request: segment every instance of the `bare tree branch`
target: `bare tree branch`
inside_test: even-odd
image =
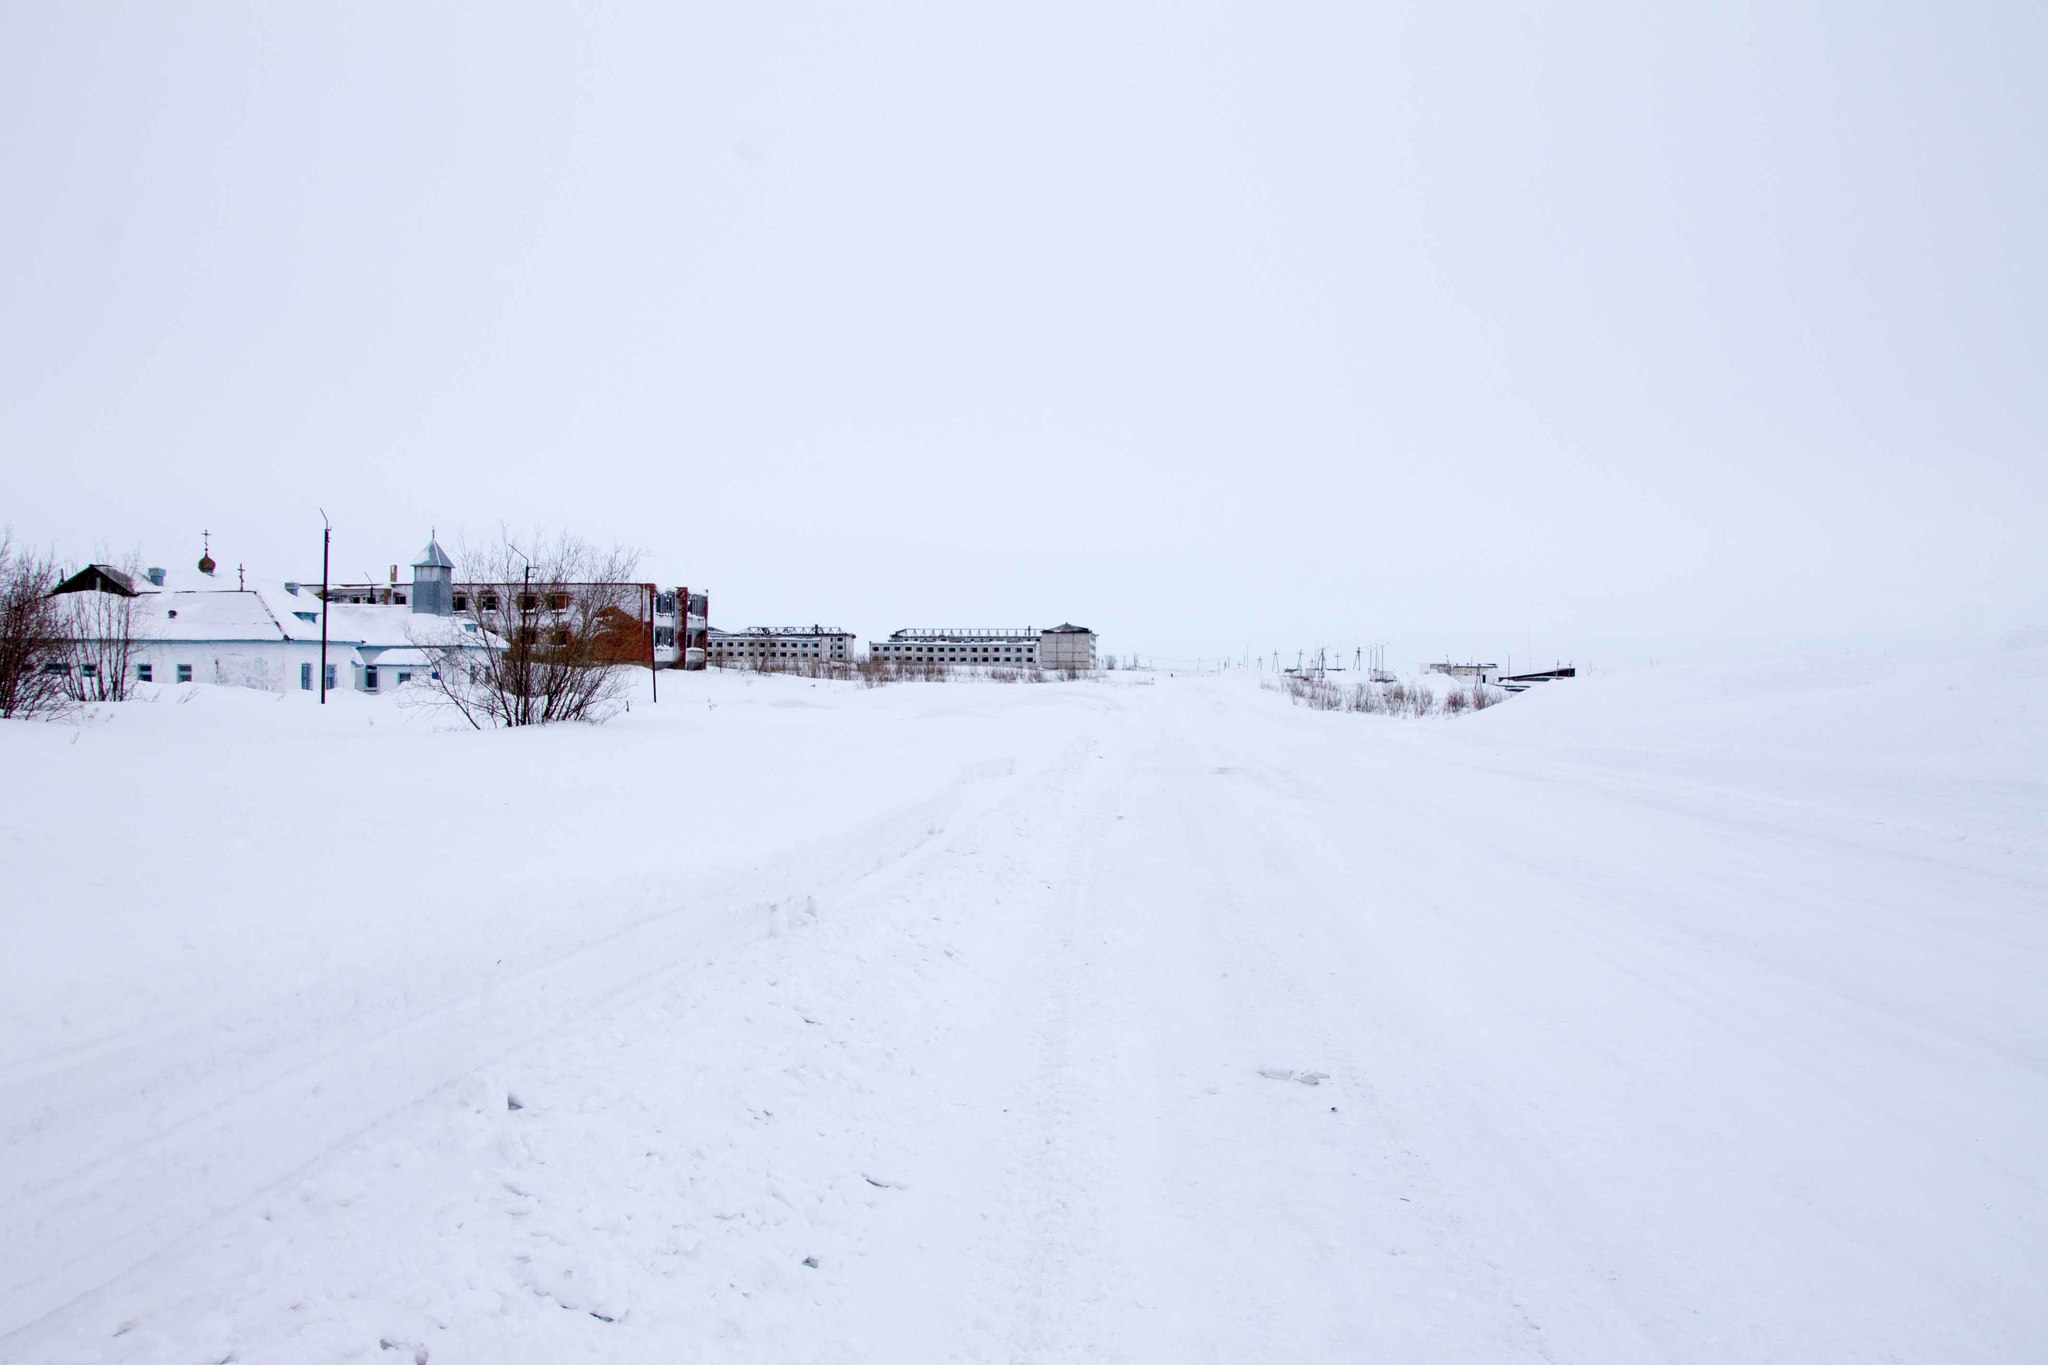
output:
[[[61,711],[70,704],[68,642],[62,614],[56,600],[49,595],[58,580],[53,558],[17,548],[9,531],[0,528],[0,717],[30,716]]]
[[[635,580],[640,554],[620,546],[601,551],[571,534],[531,536],[523,548],[502,531],[497,543],[461,547],[454,600],[455,620],[464,627],[427,646],[436,663],[432,685],[438,697],[477,729],[608,719],[622,704],[630,671],[647,658],[647,622],[641,614],[645,586]]]

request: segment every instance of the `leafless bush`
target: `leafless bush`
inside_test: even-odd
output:
[[[978,666],[951,664],[936,660],[870,658],[853,665],[853,676],[863,687],[877,687],[899,682],[930,682],[941,683],[977,678],[1004,684],[1040,684],[1056,681],[1070,681],[1086,676],[1083,671],[1066,669],[1049,671],[1037,666]]]
[[[56,600],[65,640],[65,682],[72,699],[82,702],[123,701],[129,697],[136,656],[147,632],[146,617],[139,597],[105,590],[68,592]],[[131,580],[140,576],[140,560],[132,555],[120,568]]]
[[[62,710],[71,703],[68,673],[68,644],[59,603],[48,594],[58,581],[54,559],[16,547],[8,531],[0,530],[0,718],[48,714]]]
[[[1447,692],[1441,700],[1427,687],[1399,682],[1354,684],[1347,688],[1324,677],[1301,675],[1261,684],[1269,690],[1283,690],[1293,703],[1314,710],[1419,718],[1437,714],[1453,716],[1498,704],[1504,697],[1499,691],[1475,683],[1471,688]]]
[[[531,553],[521,551],[510,538],[460,550],[458,575],[463,586],[449,630],[422,643],[434,661],[429,692],[478,729],[577,721],[602,722],[620,709],[630,674],[646,661],[645,624],[639,614],[643,585],[634,581],[640,554],[619,546],[603,551],[568,533],[533,537]]]
[[[795,677],[816,680],[846,681],[857,679],[860,665],[844,661],[823,659],[794,659],[748,658],[715,662],[712,667],[734,672]]]

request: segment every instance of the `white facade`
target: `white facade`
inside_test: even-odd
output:
[[[154,571],[135,581],[130,619],[133,642],[127,666],[134,681],[159,684],[206,683],[282,693],[320,690],[322,605],[315,587],[295,582],[262,580],[197,571]],[[417,613],[406,606],[327,603],[328,690],[351,689],[381,694],[432,672],[432,652],[451,644],[481,649],[502,647],[502,642],[471,624]]]
[[[1092,671],[1097,667],[1096,636],[1092,630],[1064,623],[1041,633],[1039,647],[1039,661],[1042,668],[1064,671]]]
[[[869,658],[901,665],[938,667],[1029,668],[1037,666],[1039,635],[1030,628],[912,628],[894,632],[888,640],[869,643]]]
[[[851,664],[854,639],[851,633],[835,628],[815,627],[752,628],[736,632],[709,630],[706,651],[709,664],[721,667],[764,668],[798,667],[808,664]]]
[[[870,658],[902,665],[936,667],[1037,668],[1086,671],[1096,667],[1095,634],[1084,628],[1065,624],[1047,631],[1030,628],[915,628],[895,631],[888,640],[869,643]]]

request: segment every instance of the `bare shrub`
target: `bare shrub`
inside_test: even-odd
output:
[[[629,677],[644,662],[644,624],[638,616],[644,586],[634,580],[640,554],[619,546],[603,551],[568,533],[534,537],[530,555],[507,539],[460,551],[464,596],[449,631],[423,644],[434,660],[430,692],[478,729],[609,719],[621,706]]]
[[[1471,687],[1448,692],[1440,699],[1427,687],[1397,680],[1362,682],[1347,687],[1315,675],[1286,675],[1261,681],[1262,689],[1284,691],[1292,703],[1313,710],[1417,718],[1440,714],[1452,716],[1497,705],[1506,696],[1501,691],[1474,683]]]
[[[0,719],[46,714],[64,710],[72,701],[69,674],[69,648],[62,611],[50,592],[58,580],[54,559],[16,547],[9,532],[0,529]]]
[[[66,682],[73,699],[81,702],[124,701],[129,697],[137,654],[147,632],[141,599],[133,594],[102,591],[78,591],[64,593],[57,601],[66,643]],[[132,556],[119,569],[131,580],[140,576],[139,558]]]

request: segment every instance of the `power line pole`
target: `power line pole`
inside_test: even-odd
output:
[[[320,705],[325,705],[328,688],[328,626],[329,566],[331,543],[331,524],[321,508],[323,520],[323,564],[321,624],[320,681]]]

